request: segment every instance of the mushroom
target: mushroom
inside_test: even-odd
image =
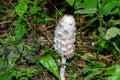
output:
[[[75,24],[75,20],[73,16],[71,15],[64,15],[60,20],[55,30],[54,35],[55,33],[54,42],[54,48],[56,52],[58,52],[61,58],[61,63],[63,64],[60,69],[60,75],[62,80],[65,80],[65,72],[66,64],[65,66],[66,62],[66,59],[72,58],[74,56],[75,52],[74,53],[75,44],[74,46],[75,40],[76,32],[75,34],[76,29]]]

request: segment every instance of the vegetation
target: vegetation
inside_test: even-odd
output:
[[[76,45],[75,51],[76,53],[74,57],[72,58],[65,64],[67,67],[65,76],[67,77],[67,80],[120,80],[120,74],[120,40],[119,35],[120,37],[120,0],[1,0],[0,3],[0,80],[60,80],[59,69],[62,65],[59,60],[60,58],[57,52],[54,51],[53,45],[54,31],[57,24],[59,20],[63,15],[68,14],[74,15],[76,22],[76,26],[77,30],[76,32],[77,36],[76,37],[76,41],[75,45]]]

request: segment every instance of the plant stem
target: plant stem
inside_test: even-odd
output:
[[[65,66],[66,60],[66,59],[67,58],[63,57],[62,56],[61,61],[63,65],[61,66],[60,71],[61,80],[66,80],[65,77],[65,72],[66,64]]]
[[[113,43],[112,43],[118,52],[120,53],[120,50],[119,49],[115,43],[114,41]],[[119,58],[113,51],[113,54],[116,58],[118,62],[120,62]]]
[[[113,44],[117,51],[120,53],[120,50],[115,43],[114,41]]]
[[[0,22],[0,24],[11,23],[14,21],[3,21],[5,22]]]

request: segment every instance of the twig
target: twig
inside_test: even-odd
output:
[[[49,1],[57,11],[60,15],[61,16],[62,16],[61,12],[57,9],[57,7],[53,4],[51,0],[49,0]]]
[[[5,22],[0,22],[0,24],[4,24],[14,22],[12,21],[3,21]]]

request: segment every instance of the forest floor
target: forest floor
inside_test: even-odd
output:
[[[90,68],[96,68],[99,66],[104,67],[105,64],[108,67],[118,63],[113,55],[109,54],[107,54],[104,52],[98,55],[97,56],[97,51],[94,45],[93,44],[95,41],[98,33],[90,35],[96,29],[98,25],[96,22],[96,24],[92,24],[89,26],[85,27],[86,23],[88,19],[83,17],[82,15],[74,15],[74,16],[76,20],[76,24],[77,32],[76,30],[77,35],[76,36],[76,40],[75,45],[76,45],[75,49],[76,53],[74,57],[70,59],[67,60],[67,66],[66,70],[65,75],[68,79],[69,80],[83,80],[87,75],[91,73],[92,72],[82,72]],[[28,42],[28,44],[31,43],[32,43],[33,47],[38,42],[40,42],[40,46],[35,56],[40,57],[40,56],[44,56],[46,53],[46,51],[48,55],[54,52],[53,44],[54,44],[53,40],[54,36],[54,32],[55,28],[58,23],[59,19],[65,14],[73,14],[74,9],[66,4],[64,1],[59,2],[59,0],[57,1],[53,1],[51,4],[51,0],[40,0],[46,4],[41,4],[42,8],[42,13],[46,14],[45,17],[48,16],[46,19],[50,21],[48,23],[43,21],[40,19],[38,19],[38,22],[34,23],[34,19],[33,21],[32,18],[35,18],[36,15],[40,15],[36,13],[34,16],[29,14],[29,11],[26,11],[25,16],[24,16],[26,19],[28,23],[23,22],[23,24],[27,26],[26,28],[27,30],[27,34],[25,34],[21,40],[22,41]],[[18,1],[16,0],[1,0],[0,3],[0,38],[3,39],[4,39],[9,36],[13,36],[12,32],[16,26],[15,23],[18,19],[18,15],[15,13],[14,13],[14,8],[18,3]],[[43,71],[41,71],[41,73],[36,72],[29,80],[57,80],[57,79],[50,71],[43,67]],[[38,63],[34,63],[29,62],[29,59],[24,57],[20,56],[15,63],[17,66],[15,69],[34,67],[35,69],[38,65]],[[63,13],[61,10],[62,15],[57,12],[57,9],[59,12],[60,8],[62,10],[63,8]],[[99,77],[96,75],[94,78],[94,80],[98,80]],[[29,7],[33,6],[30,3]],[[55,60],[59,59],[59,57],[58,56]],[[22,62],[19,64],[18,60]],[[13,80],[15,80],[17,79],[13,77]],[[11,18],[9,15],[11,15],[13,16]],[[14,15],[12,15],[12,13],[13,11]],[[2,45],[2,43],[0,43],[1,47]],[[39,17],[37,16],[36,20]],[[43,16],[41,15],[43,17],[45,16],[43,14]],[[25,45],[27,45],[26,44],[22,43]],[[31,46],[32,45],[28,46],[31,47]],[[49,51],[48,53],[47,50]],[[23,59],[23,63],[22,61]]]

